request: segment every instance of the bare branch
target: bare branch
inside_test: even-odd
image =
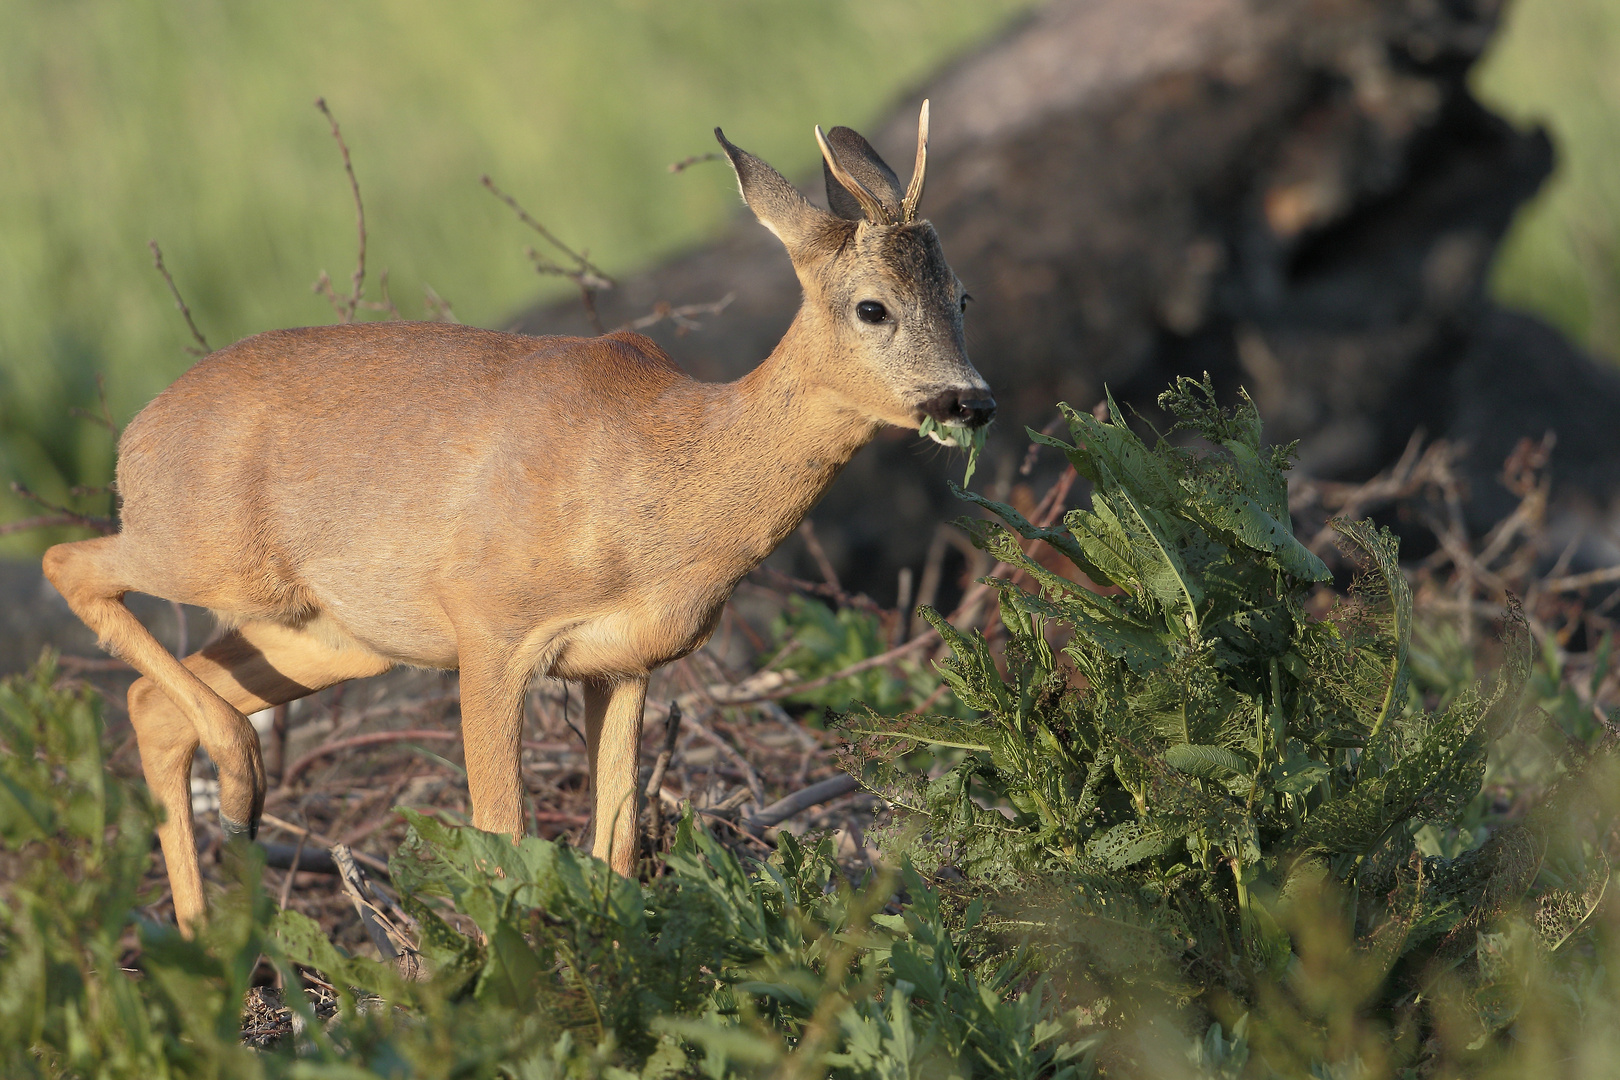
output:
[[[499,188],[488,175],[483,175],[480,181],[488,190],[511,209],[521,222],[527,225],[576,265],[576,271],[560,271],[567,276],[579,275],[576,279],[594,289],[607,289],[615,287],[615,281],[589,261],[585,253],[573,251],[542,224],[531,216],[513,197]]]
[[[91,529],[103,535],[110,535],[118,531],[112,519],[79,513],[53,503],[36,494],[19,481],[13,481],[10,485],[11,492],[49,510],[50,514],[0,526],[0,535],[59,525],[73,525]]]
[[[1548,592],[1570,592],[1598,585],[1620,582],[1620,566],[1612,566],[1582,573],[1548,579],[1541,583],[1541,588]]]
[[[113,435],[115,442],[121,432],[113,420],[107,401],[105,391],[105,381],[103,375],[97,375],[96,380],[98,392],[98,400],[101,410],[99,415],[81,407],[76,406],[70,407],[68,414],[106,428]],[[87,487],[77,486],[72,489],[72,494],[103,494],[111,489],[107,487]]]
[[[0,523],[0,536],[46,528],[74,525],[85,527],[94,527],[84,524],[82,516],[69,512],[62,512],[22,519],[14,522]]]
[[[717,151],[693,155],[672,163],[667,167],[669,173],[674,174],[679,173],[697,164],[724,159],[723,155]]]
[[[838,575],[816,534],[812,520],[806,516],[798,530],[807,550],[827,585],[840,594],[843,590]]]
[[[351,160],[350,153],[337,122],[328,107],[325,98],[316,98],[315,106],[329,121],[332,135],[337,143],[351,188],[356,210],[357,226],[357,264],[352,276],[352,292],[346,301],[338,299],[327,275],[323,272],[316,285],[316,290],[328,296],[343,323],[352,322],[361,299],[365,274],[367,235],[361,194]]]
[[[828,598],[836,601],[840,606],[851,607],[875,615],[882,615],[886,610],[864,593],[851,594],[841,588],[827,582],[814,582],[792,576],[763,564],[755,569],[754,575],[765,579],[773,585],[778,592],[785,589]]]
[[[459,321],[454,314],[451,304],[443,298],[430,286],[424,284],[424,306],[432,321],[442,322],[459,325]]]
[[[188,353],[199,356],[206,355],[213,351],[206,339],[195,324],[191,311],[184,301],[165,265],[160,247],[155,240],[149,240],[148,245],[153,255],[155,267],[165,282],[199,349],[186,348]],[[111,427],[110,414],[106,420]],[[105,401],[103,397],[103,405],[105,409]]]
[[[664,300],[656,304],[651,313],[620,325],[615,329],[639,331],[667,320],[672,321],[677,326],[677,336],[683,336],[690,331],[702,330],[702,324],[694,320],[697,315],[720,315],[735,299],[735,292],[730,292],[718,301],[674,307]]]
[[[524,209],[514,198],[500,189],[487,174],[480,178],[482,184],[513,211],[520,221],[530,227],[573,264],[573,269],[558,264],[531,247],[525,251],[539,274],[561,276],[573,281],[580,291],[581,303],[594,330],[599,334],[605,332],[595,305],[596,291],[615,288],[616,282],[588,260],[588,252],[572,250]]]
[[[369,310],[389,313],[389,321],[404,321],[402,315],[391,298],[388,286],[388,269],[384,268],[379,276],[379,289],[382,297],[381,301],[360,301],[359,307]]]

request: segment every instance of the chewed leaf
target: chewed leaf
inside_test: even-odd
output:
[[[1168,851],[1178,839],[1157,827],[1133,821],[1124,822],[1093,838],[1086,845],[1087,854],[1100,862],[1110,870],[1117,871],[1134,865],[1142,860]]]
[[[1325,763],[1303,755],[1297,755],[1272,766],[1271,773],[1276,790],[1288,794],[1301,794],[1315,787],[1332,769]]]
[[[925,417],[918,429],[918,434],[948,447],[968,450],[969,457],[963,481],[964,488],[970,482],[976,470],[978,459],[985,445],[988,425],[975,427],[953,424],[942,424],[931,417]]]
[[[1223,492],[1218,496],[1205,495],[1197,500],[1197,507],[1211,528],[1230,535],[1251,549],[1272,553],[1283,570],[1304,581],[1326,581],[1333,576],[1323,561],[1295,538],[1285,507],[1279,516],[1244,492]]]

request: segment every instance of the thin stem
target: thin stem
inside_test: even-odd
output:
[[[355,204],[357,224],[357,258],[356,267],[351,277],[352,291],[346,302],[341,302],[333,295],[331,299],[343,323],[351,323],[361,300],[365,274],[367,239],[364,213],[360,190],[352,164],[349,150],[343,137],[338,123],[329,109],[325,98],[316,98],[315,106],[329,121],[332,135],[338,145]]]

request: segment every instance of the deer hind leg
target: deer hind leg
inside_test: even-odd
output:
[[[608,862],[614,871],[627,877],[633,871],[637,854],[637,841],[639,757],[648,680],[644,676],[620,680],[586,680],[583,684],[586,718],[586,734],[593,795],[593,855]]]
[[[240,713],[249,713],[290,701],[343,681],[379,674],[392,666],[391,662],[356,647],[335,647],[304,631],[266,622],[250,622],[185,659],[184,666]],[[173,891],[177,921],[186,931],[205,914],[190,806],[189,774],[192,756],[198,741],[184,715],[153,680],[142,678],[130,690],[130,713],[149,783],[163,805],[168,816],[159,831]],[[226,807],[225,769],[221,769],[221,807]]]
[[[143,764],[154,792],[173,816],[194,748],[200,740],[219,766],[221,781],[221,818],[228,831],[250,832],[256,823],[265,793],[265,778],[256,735],[244,716],[157,642],[121,601],[132,585],[121,572],[120,543],[124,537],[118,535],[51,547],[43,558],[44,573],[84,623],[96,633],[103,648],[129,663],[164,694],[178,710],[161,732],[150,725],[147,737],[142,740]],[[152,745],[153,764],[146,764],[146,745]]]
[[[299,697],[336,682],[385,670],[390,664],[360,650],[333,649],[302,632],[266,623],[249,624],[181,662],[167,652],[121,602],[129,587],[117,573],[118,536],[52,547],[43,559],[46,575],[107,648],[143,673],[130,690],[130,711],[149,788],[167,816],[159,831],[174,894],[177,919],[185,931],[204,914],[190,806],[190,766],[199,742],[207,748],[220,773],[222,824],[230,834],[255,831],[266,790],[257,736],[243,714]]]

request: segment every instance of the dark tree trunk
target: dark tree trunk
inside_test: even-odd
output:
[[[1553,164],[1546,136],[1516,131],[1473,100],[1464,78],[1496,26],[1493,0],[1061,0],[932,78],[871,135],[888,160],[909,166],[918,99],[932,98],[933,136],[924,208],[976,302],[969,312],[969,351],[1002,402],[993,442],[1003,461],[1016,461],[1025,425],[1044,425],[1058,399],[1089,409],[1107,388],[1147,417],[1171,376],[1210,371],[1225,394],[1245,385],[1261,407],[1273,441],[1300,440],[1301,470],[1328,478],[1365,477],[1395,459],[1414,429],[1469,440],[1473,513],[1484,522],[1509,501],[1494,477],[1517,438],[1558,430],[1553,469],[1567,495],[1605,502],[1620,467],[1620,448],[1607,426],[1620,411],[1620,377],[1533,320],[1496,309],[1482,294],[1490,259],[1516,208],[1535,192]],[[687,368],[704,379],[736,378],[768,353],[790,320],[799,294],[786,257],[766,230],[744,217],[718,242],[631,279],[600,300],[607,326],[644,314],[657,302],[697,303],[735,291],[735,304],[696,333],[677,338],[667,323],[649,330]],[[889,596],[897,566],[918,564],[936,523],[959,512],[943,482],[961,463],[897,434],[862,452],[813,516],[845,582]],[[526,313],[517,325],[526,332],[589,332],[579,305],[564,303]]]

